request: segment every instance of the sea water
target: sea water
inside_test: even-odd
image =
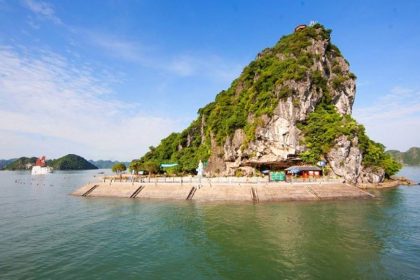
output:
[[[32,176],[27,172],[0,171],[0,279],[415,279],[420,277],[420,187],[401,187],[375,192],[377,199],[316,202],[250,203],[202,203],[187,201],[165,201],[107,198],[87,198],[68,195],[83,184],[97,179],[100,174],[96,171],[58,172],[44,176]],[[420,182],[420,168],[406,167],[400,173]]]

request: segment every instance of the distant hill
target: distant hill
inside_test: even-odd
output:
[[[405,152],[401,152],[397,150],[390,150],[386,152],[391,155],[394,159],[406,165],[420,165],[420,148],[418,147],[412,147]]]
[[[79,156],[74,154],[69,154],[67,155],[57,159],[49,161],[49,165],[52,167],[56,170],[81,170],[98,169],[98,167],[94,165],[82,157]]]
[[[0,159],[0,170],[1,170],[7,165],[16,160],[17,159]]]
[[[30,169],[33,164],[35,164],[35,162],[37,158],[35,157],[20,157],[20,158],[13,160],[7,164],[2,168],[5,170],[21,170]]]
[[[96,160],[98,161],[93,160],[89,160],[90,163],[94,165],[100,169],[111,169],[114,164],[119,163],[119,161],[103,160]],[[127,167],[129,164],[129,162],[123,162]]]
[[[101,169],[111,169],[113,165],[121,161],[103,160],[87,160],[82,157],[72,154],[70,154],[57,159],[47,160],[47,165],[52,167],[56,170],[76,170]],[[37,158],[35,157],[23,157],[16,159],[0,159],[0,170],[21,170],[30,169],[32,165],[34,165]],[[122,162],[127,166],[131,163],[128,162]]]

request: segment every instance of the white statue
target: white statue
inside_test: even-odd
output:
[[[204,168],[203,163],[200,159],[200,163],[199,161],[198,166],[196,170],[197,170],[197,174],[199,183],[201,186],[201,179],[203,176]]]
[[[201,177],[203,176],[203,172],[204,170],[202,161],[200,159],[199,164],[197,170],[196,168],[197,174],[200,178]]]

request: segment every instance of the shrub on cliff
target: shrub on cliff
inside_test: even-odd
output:
[[[337,111],[334,105],[322,102],[315,108],[314,112],[310,113],[307,119],[299,125],[299,129],[301,129],[304,135],[304,143],[307,148],[305,152],[301,154],[302,159],[307,162],[313,164],[320,160],[325,158],[326,155],[334,145],[337,138],[343,135],[351,139],[357,137],[360,151],[361,150],[363,158],[363,165],[366,167],[376,167],[383,168],[387,177],[391,176],[398,172],[401,168],[401,164],[394,160],[389,154],[385,153],[385,148],[382,144],[374,142],[366,134],[364,126],[359,124],[349,115],[340,115]]]

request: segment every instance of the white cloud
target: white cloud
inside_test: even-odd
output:
[[[180,55],[171,59],[170,63],[165,66],[166,69],[175,73],[181,76],[190,76],[203,75],[214,79],[228,82],[231,81],[239,75],[241,70],[243,66],[239,64],[228,63],[218,56],[216,55]]]
[[[32,28],[35,29],[39,29],[40,27],[40,25],[36,22],[30,17],[29,17],[27,21],[28,25]]]
[[[97,47],[99,47],[110,55],[124,60],[130,62],[139,63],[145,65],[151,65],[151,62],[142,45],[138,43],[125,40],[111,36],[88,31],[80,32],[80,30],[76,30],[77,33],[84,33],[90,43],[92,43]]]
[[[40,17],[47,19],[57,24],[61,24],[62,22],[60,18],[56,16],[55,11],[52,6],[48,3],[42,1],[30,0],[24,0],[24,4],[27,8]]]
[[[390,92],[379,99],[372,105],[354,109],[354,115],[357,120],[365,125],[369,136],[375,140],[381,142],[386,145],[388,149],[398,149],[404,151],[413,146],[420,146],[420,91],[401,87],[394,87]]]
[[[236,63],[229,62],[214,54],[184,54],[172,55],[163,54],[156,47],[148,46],[135,41],[122,39],[107,35],[88,31],[81,32],[78,29],[78,33],[84,33],[90,43],[102,49],[109,55],[123,60],[127,62],[138,64],[145,67],[170,73],[183,77],[201,76],[224,82],[232,81],[235,77],[239,75],[243,65]]]
[[[28,146],[34,146],[33,154],[56,152],[62,150],[62,153],[48,156],[59,156],[69,152],[79,153],[83,156],[95,158],[106,158],[130,160],[139,156],[146,151],[148,146],[156,143],[170,132],[181,128],[181,122],[177,120],[155,117],[139,113],[139,104],[123,102],[113,97],[111,88],[108,84],[109,77],[101,75],[84,66],[74,65],[61,56],[48,51],[34,52],[28,49],[20,50],[9,47],[0,47],[0,116],[0,128],[3,143],[7,141],[9,150],[15,151],[15,156],[19,156],[21,151],[25,151]],[[36,146],[40,149],[45,149],[45,142],[50,145],[49,151],[36,150]],[[32,140],[29,136],[24,142],[21,135],[36,135]],[[12,141],[13,136],[20,141]],[[35,137],[43,141],[34,141]]]

